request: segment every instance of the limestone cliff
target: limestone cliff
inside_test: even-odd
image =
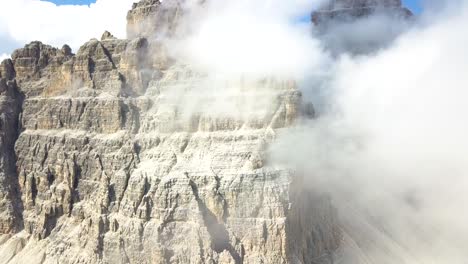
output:
[[[311,118],[312,108],[303,104],[301,95],[293,81],[268,78],[260,80],[207,80],[205,74],[194,72],[189,67],[167,55],[163,44],[151,37],[175,26],[180,13],[179,5],[168,6],[167,2],[144,0],[135,4],[128,14],[129,39],[116,39],[107,31],[100,40],[94,39],[86,43],[74,55],[68,46],[58,49],[35,41],[14,52],[12,59],[4,61],[0,70],[0,255],[0,263],[306,263],[333,263],[333,252],[339,247],[341,236],[334,211],[328,198],[305,191],[300,177],[287,169],[268,164],[265,152],[278,130],[287,129],[300,117]],[[219,103],[235,111],[219,114]],[[228,96],[217,91],[230,90]]]
[[[7,234],[17,232],[22,228],[22,207],[20,198],[15,164],[16,158],[14,150],[14,146],[19,134],[19,120],[23,95],[19,91],[15,79],[15,72],[11,60],[5,60],[0,67],[0,160],[0,229],[0,234]]]

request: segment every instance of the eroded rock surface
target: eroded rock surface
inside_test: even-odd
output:
[[[189,1],[181,0],[162,1],[158,0],[143,0],[133,4],[132,8],[127,15],[127,34],[128,38],[139,37],[137,36],[155,38],[166,37],[173,34],[184,11],[184,5]]]
[[[0,73],[0,165],[0,234],[11,234],[18,231],[22,228],[22,206],[19,193],[16,168],[16,158],[14,150],[14,146],[19,134],[19,119],[21,110],[22,96],[14,79],[15,74],[11,60],[6,60],[1,64]]]
[[[261,80],[214,80],[166,56],[163,45],[142,34],[129,34],[131,39],[119,40],[106,31],[100,41],[94,39],[86,43],[74,55],[68,46],[58,49],[36,41],[17,51],[0,67],[0,208],[3,212],[0,216],[0,263],[325,263],[332,263],[333,253],[339,246],[341,238],[334,210],[326,198],[305,191],[300,178],[289,170],[267,162],[266,150],[278,132],[292,126],[300,117],[311,118],[314,108],[302,101],[302,97],[293,81],[268,78]],[[159,12],[160,2],[145,0],[135,4],[129,15],[129,27],[132,32],[140,32],[136,25]]]

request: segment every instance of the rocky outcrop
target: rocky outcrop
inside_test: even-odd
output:
[[[183,14],[185,1],[181,0],[160,1],[158,0],[143,0],[133,4],[132,8],[127,15],[127,37],[130,38],[138,37],[161,38],[167,37],[173,35]]]
[[[0,249],[1,263],[304,263],[332,263],[334,251],[339,247],[341,236],[330,201],[322,196],[305,191],[300,177],[288,169],[268,162],[266,150],[278,132],[291,126],[300,118],[313,118],[313,108],[305,102],[293,81],[270,78],[229,80],[212,78],[206,73],[195,72],[188,66],[167,56],[163,44],[138,33],[123,41],[105,31],[100,41],[95,39],[85,43],[74,55],[68,46],[57,49],[36,41],[13,53],[12,60],[3,62],[0,72],[0,193],[2,213],[0,219]],[[155,15],[160,21],[161,2],[144,0],[134,5],[129,14],[129,28],[139,25],[133,33],[147,27],[137,28]]]
[[[15,162],[16,158],[14,150],[14,146],[19,134],[19,118],[21,110],[22,96],[18,89],[15,79],[15,72],[11,60],[6,60],[1,64],[0,73],[0,213],[0,234],[10,234],[19,231],[22,227],[21,219],[22,207],[19,197],[19,192]]]
[[[93,96],[104,93],[111,95],[143,94],[149,79],[144,69],[150,66],[147,40],[143,38],[138,38],[131,40],[121,40],[114,38],[107,32],[101,41],[93,39],[80,48],[76,55],[72,54],[70,48],[66,45],[60,50],[38,42],[33,42],[25,47],[14,52],[12,56],[17,80],[23,91],[28,97],[37,96],[58,96],[62,95],[75,96]],[[159,58],[164,64],[164,58]]]
[[[330,22],[343,21],[347,21],[377,13],[382,13],[404,18],[412,17],[412,12],[408,9],[402,6],[401,0],[329,0],[316,11],[312,15],[312,22],[316,25],[325,25]]]

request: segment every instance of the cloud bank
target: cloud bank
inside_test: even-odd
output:
[[[312,10],[320,4],[322,0],[307,0],[282,1],[278,0],[266,1],[256,1],[240,0],[238,1],[208,1],[202,10],[195,12],[189,20],[191,33],[186,40],[179,43],[179,55],[190,64],[207,72],[220,72],[227,74],[253,76],[301,77],[312,70],[319,71],[322,65],[326,60],[319,47],[317,40],[310,37],[310,23],[298,23],[297,18],[304,16],[305,10]]]
[[[466,247],[468,240],[468,215],[465,209],[468,202],[468,160],[466,153],[468,146],[468,123],[464,121],[468,113],[468,107],[465,102],[468,95],[467,87],[468,53],[464,47],[468,44],[468,36],[463,33],[468,23],[468,1],[459,1],[457,5],[452,2],[445,6],[438,4],[439,12],[431,14],[430,19],[410,29],[377,53],[359,56],[345,54],[336,59],[329,82],[321,88],[327,90],[326,105],[318,119],[297,127],[295,132],[282,135],[279,142],[272,150],[272,159],[287,166],[292,166],[305,176],[313,190],[330,194],[340,211],[345,231],[367,258],[354,261],[351,253],[345,263],[465,263],[468,258]],[[380,36],[369,30],[365,37]]]

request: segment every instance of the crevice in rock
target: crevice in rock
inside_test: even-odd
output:
[[[131,160],[125,169],[124,168],[125,174],[125,180],[122,193],[120,198],[119,200],[119,204],[120,204],[128,188],[129,184],[130,177],[131,175],[132,167],[135,167],[134,162],[135,164],[135,157],[133,156]]]
[[[141,144],[140,146],[139,142],[134,142],[133,145],[133,150],[136,156],[138,162],[140,160]]]
[[[113,69],[117,69],[117,68],[112,58],[112,56],[107,48],[101,43],[99,43],[99,44],[103,50],[103,51],[105,55],[109,61],[110,62],[111,62]]]
[[[236,264],[242,263],[242,258],[241,256],[230,243],[229,233],[223,223],[219,223],[216,217],[208,208],[201,198],[200,199],[198,188],[195,182],[189,179],[189,184],[191,187],[199,208],[202,214],[203,219],[211,240],[211,246],[214,251],[218,253],[225,251],[229,252],[233,258]],[[185,175],[188,177],[188,174]]]
[[[76,159],[76,155],[74,155],[73,160],[73,174],[72,185],[72,189],[75,191],[77,191],[79,183],[81,176],[81,168],[78,164]]]
[[[45,217],[45,219],[43,229],[44,227],[43,232],[39,238],[40,239],[44,239],[51,235],[52,230],[56,227],[58,218],[62,215],[62,212],[57,211],[57,209],[55,208],[51,208],[51,212],[47,212],[44,217]]]
[[[139,132],[141,126],[140,115],[140,111],[136,106],[132,104],[131,106],[132,112],[131,110],[132,124],[133,127],[132,131],[135,135],[136,134]]]
[[[100,154],[96,155],[96,157],[98,161],[98,163],[100,167],[101,172],[105,171],[104,170],[104,168],[102,160],[100,155],[98,155]]]
[[[47,176],[48,186],[50,187],[55,181],[55,176],[50,170],[49,168],[47,171]]]
[[[216,183],[215,191],[218,199],[220,199],[221,204],[222,203],[223,208],[223,212],[222,219],[223,217],[223,222],[226,222],[228,217],[229,217],[229,206],[225,198],[221,192],[220,193],[221,185],[221,180],[219,176],[219,171],[217,174],[211,167],[212,172],[213,172]]]
[[[182,146],[180,148],[180,152],[183,153],[185,152],[186,148],[187,148],[189,143],[189,139],[185,139],[187,140],[184,140]]]
[[[12,153],[12,164],[11,173],[13,177],[12,182],[10,188],[10,195],[12,199],[14,208],[15,217],[15,224],[14,231],[21,231],[24,227],[24,221],[23,217],[24,205],[22,199],[22,192],[20,186],[19,172],[18,171],[16,165],[18,163],[18,159],[17,154],[15,150],[15,144],[23,130],[22,123],[22,119],[23,107],[25,99],[25,96],[16,85],[16,81],[14,81],[15,90],[16,103],[18,107],[18,112],[16,117],[15,115],[15,123],[14,128],[16,128],[16,132],[13,139],[13,145],[11,146],[10,153]]]
[[[90,57],[88,59],[88,67],[89,77],[92,81],[94,73],[95,72],[96,64],[94,60]]]
[[[31,182],[30,181],[31,188],[30,186],[31,190],[31,194],[32,204],[35,205],[36,203],[36,199],[38,191],[37,188],[36,181],[35,177],[31,176],[30,180]]]
[[[72,182],[70,188],[71,195],[70,200],[68,207],[69,211],[69,216],[71,216],[74,206],[74,204],[79,202],[79,191],[78,189],[80,180],[82,176],[82,170],[78,163],[77,164],[76,155],[74,155],[73,160],[73,169],[72,174],[73,172]]]
[[[69,125],[73,124],[71,123],[72,115],[71,113],[73,104],[73,100],[71,99],[68,100],[67,110],[65,118],[64,118],[66,123]],[[63,122],[61,122],[62,127],[64,126]]]
[[[127,171],[129,170],[126,170],[125,175],[125,179],[124,183],[123,190],[120,197],[119,198],[119,207],[128,188],[130,177],[131,176],[129,172]]]
[[[77,106],[78,109],[79,107],[78,116],[77,120],[80,121],[81,121],[83,115],[87,106],[87,103],[86,102],[82,102],[81,105],[78,101]]]
[[[44,144],[44,155],[40,163],[41,164],[41,168],[44,168],[45,162],[47,161],[48,155],[48,145],[46,144]]]
[[[127,121],[127,114],[130,112],[129,107],[127,104],[122,101],[119,101],[119,105],[120,111],[119,115],[120,119],[120,128],[122,129],[126,127]]]

